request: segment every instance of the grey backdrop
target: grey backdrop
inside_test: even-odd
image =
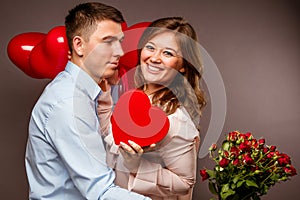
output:
[[[223,78],[227,97],[227,114],[223,132],[218,142],[220,143],[226,133],[233,130],[252,131],[256,137],[265,137],[268,144],[277,145],[280,151],[285,152],[292,157],[292,161],[299,173],[300,159],[299,149],[300,131],[300,77],[300,24],[299,3],[289,0],[244,1],[232,0],[223,1],[209,0],[186,1],[178,0],[153,0],[149,1],[129,0],[103,0],[102,2],[115,6],[122,11],[129,26],[142,21],[151,21],[159,17],[174,16],[183,16],[193,25],[198,33],[200,42],[214,60]],[[1,101],[0,178],[0,199],[27,199],[28,187],[24,165],[24,155],[27,136],[27,127],[31,110],[44,87],[50,81],[30,78],[18,69],[8,58],[6,48],[10,39],[17,34],[36,31],[46,33],[54,26],[63,25],[64,17],[69,9],[81,1],[69,1],[53,0],[49,1],[19,0],[3,0],[0,6],[1,47],[0,60]],[[299,196],[300,175],[293,177],[291,181],[276,185],[263,199],[268,200],[295,199]],[[211,196],[207,188],[207,182],[202,183],[199,176],[194,191],[194,199],[208,200]],[[209,123],[210,105],[208,104],[202,119],[202,137]],[[211,167],[212,163],[207,156],[198,160],[198,167]]]

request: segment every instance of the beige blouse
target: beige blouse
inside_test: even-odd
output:
[[[197,152],[199,145],[199,133],[184,107],[179,107],[176,112],[168,116],[170,123],[170,127],[168,132],[164,139],[156,144],[155,151],[144,153],[142,157],[141,162],[136,175],[131,174],[123,164],[123,158],[118,150],[118,146],[114,144],[110,123],[107,123],[110,117],[107,107],[108,103],[104,99],[106,95],[99,95],[102,99],[98,107],[98,112],[103,133],[103,135],[107,144],[107,162],[109,166],[115,169],[116,175],[115,183],[121,187],[131,190],[149,197],[155,200],[163,199],[164,200],[188,200],[192,199],[192,193],[193,187],[196,181],[196,176]]]

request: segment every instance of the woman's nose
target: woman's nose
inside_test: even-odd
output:
[[[158,51],[153,52],[153,53],[150,58],[150,61],[153,62],[160,62],[161,60],[161,52],[157,50]]]

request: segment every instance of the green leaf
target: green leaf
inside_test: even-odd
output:
[[[225,151],[229,151],[230,147],[230,143],[226,141],[226,142],[223,143],[222,146]]]
[[[220,194],[222,199],[225,199],[230,196],[236,193],[235,192],[235,191],[231,189],[230,189],[228,184],[225,184],[222,188],[221,193]]]
[[[211,193],[217,195],[218,194],[216,190],[215,184],[211,182],[209,182],[209,189]]]
[[[233,180],[233,183],[237,183],[237,181],[238,181],[240,177],[239,176],[235,176]]]
[[[235,189],[236,188],[236,184],[232,183],[231,186],[232,189]]]
[[[241,180],[243,181],[239,181],[237,184],[237,186],[238,188],[242,186],[245,181],[246,180]]]
[[[221,191],[221,192],[225,193],[230,189],[229,184],[226,184],[222,186]]]
[[[250,187],[252,186],[258,188],[258,186],[254,181],[250,180],[246,180],[246,185]]]
[[[206,170],[206,171],[208,174],[210,178],[215,178],[216,176],[215,177],[215,172],[212,170]]]

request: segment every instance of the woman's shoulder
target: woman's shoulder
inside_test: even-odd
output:
[[[186,110],[183,106],[179,106],[174,113],[169,115],[168,118],[170,122],[170,126],[168,135],[171,137],[180,137],[187,140],[192,140],[197,136],[199,136],[199,132],[195,125],[193,121]]]

